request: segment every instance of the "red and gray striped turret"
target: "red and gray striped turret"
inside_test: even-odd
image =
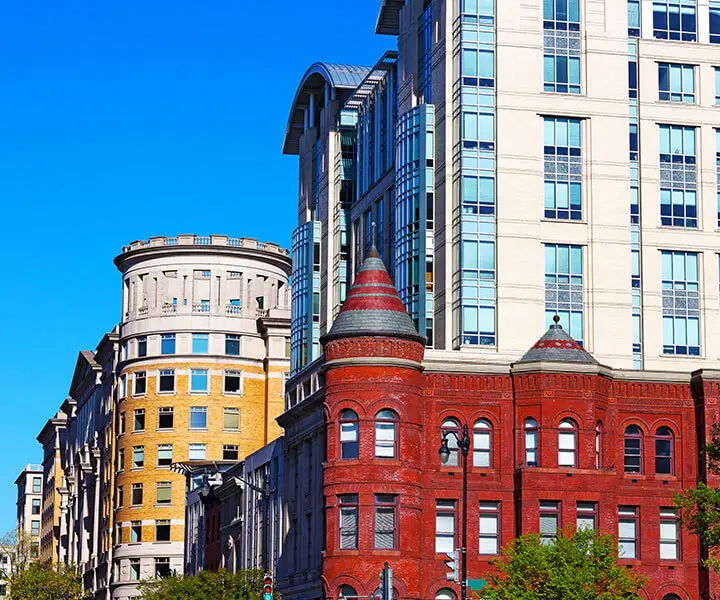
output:
[[[322,344],[341,338],[374,336],[379,337],[392,337],[418,341],[424,345],[426,340],[415,328],[374,245],[369,251],[362,265],[343,305],[330,330],[321,340]]]

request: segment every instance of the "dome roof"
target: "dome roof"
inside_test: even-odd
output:
[[[373,244],[366,257],[349,292],[347,297],[329,332],[321,340],[322,344],[335,339],[352,337],[371,336],[395,337],[418,341],[424,344],[426,340],[417,330],[413,324],[381,259],[377,250]]]
[[[554,323],[542,337],[528,351],[516,364],[535,362],[563,362],[593,364],[598,364],[594,357],[584,349],[570,335],[565,332],[559,322],[560,318],[556,315],[553,319]]]

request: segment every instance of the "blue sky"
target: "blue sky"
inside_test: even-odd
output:
[[[379,0],[279,0],[271,4],[230,0],[125,0],[116,3],[85,0],[0,0],[0,201],[5,224],[0,255],[0,377],[0,402],[5,410],[0,429],[0,534],[14,527],[16,491],[13,482],[24,464],[42,460],[36,435],[66,396],[79,349],[92,349],[120,317],[120,278],[112,261],[126,242],[155,235],[220,233],[276,242],[287,247],[296,222],[297,158],[281,155],[282,137],[295,89],[308,65],[317,60],[371,65],[396,39],[373,34]]]

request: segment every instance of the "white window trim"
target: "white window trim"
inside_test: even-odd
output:
[[[222,395],[239,397],[244,396],[244,371],[240,369],[223,369],[222,390]],[[240,378],[239,391],[235,392],[231,392],[225,391],[225,379],[228,372],[238,373]]]

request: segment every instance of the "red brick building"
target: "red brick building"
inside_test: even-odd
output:
[[[324,339],[324,363],[311,371],[317,390],[300,376],[291,382],[291,389],[307,389],[304,398],[295,398],[279,422],[299,441],[302,423],[316,423],[322,411],[322,477],[315,477],[324,514],[321,564],[308,568],[294,553],[313,554],[312,536],[293,515],[294,499],[288,498],[290,529],[284,543],[279,588],[285,598],[311,598],[321,592],[327,598],[370,595],[379,586],[378,574],[386,560],[393,569],[396,594],[403,599],[459,598],[459,586],[446,582],[446,552],[460,546],[462,471],[456,449],[445,466],[438,457],[443,432],[468,426],[472,442],[468,457],[468,578],[481,578],[491,570],[490,562],[502,546],[521,533],[540,532],[549,539],[561,528],[582,526],[620,535],[621,562],[649,578],[642,595],[649,600],[695,600],[720,589],[715,577],[701,565],[698,538],[680,529],[673,506],[673,494],[703,481],[718,484],[697,458],[713,424],[718,422],[719,372],[676,373],[614,370],[599,364],[557,325],[551,327],[519,362],[506,366],[455,361],[444,363],[424,359],[424,341],[415,330],[378,255],[372,250],[330,332]],[[302,444],[289,445],[287,475],[295,478],[296,497],[305,468],[298,454],[307,452]]]

